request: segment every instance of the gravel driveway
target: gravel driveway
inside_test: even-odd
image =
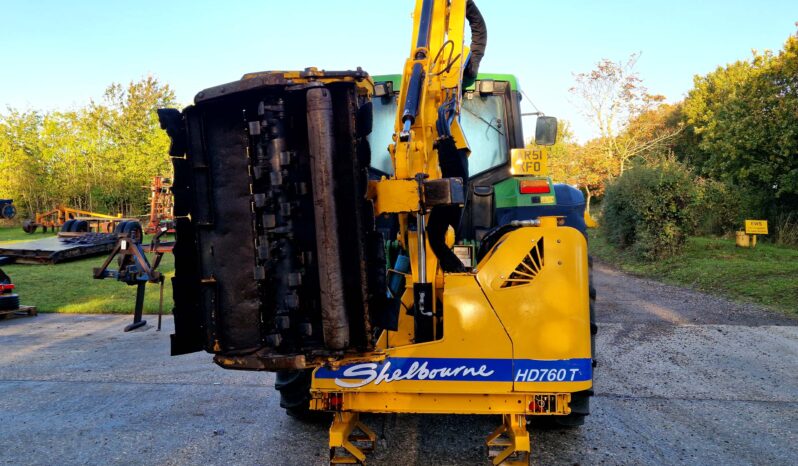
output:
[[[83,464],[326,465],[326,423],[300,423],[280,412],[271,374],[225,371],[212,364],[210,354],[168,357],[172,319],[166,318],[162,333],[151,328],[126,334],[121,331],[129,316],[42,315],[0,322],[0,440],[0,464]],[[592,414],[584,427],[574,430],[532,430],[533,464],[798,464],[798,321],[750,306],[741,305],[693,291],[630,277],[597,263],[596,269],[599,363]],[[369,465],[486,464],[482,440],[500,422],[492,416],[366,416],[366,421],[383,437]]]

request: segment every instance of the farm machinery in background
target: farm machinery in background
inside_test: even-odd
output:
[[[141,239],[143,232],[138,220],[76,209],[60,205],[53,210],[35,215],[33,220],[22,221],[22,228],[26,233],[33,234],[40,228],[44,232],[57,232],[57,236],[41,239],[0,245],[0,255],[10,262],[34,264],[52,264],[104,254],[112,250],[118,236],[122,234],[134,235]]]
[[[121,215],[111,215],[77,209],[61,205],[50,211],[33,215],[35,219],[29,219],[22,222],[22,228],[27,233],[32,234],[39,230],[43,232],[57,232],[57,237],[31,241],[26,241],[0,246],[0,256],[9,262],[28,263],[47,263],[52,264],[107,253],[113,250],[119,238],[123,236],[131,238],[140,243],[144,235],[161,235],[174,232],[173,219],[173,198],[171,190],[172,182],[170,178],[156,176],[149,187],[150,193],[150,213],[143,222],[135,218],[126,218]],[[11,200],[0,200],[0,218],[11,218],[17,214]]]
[[[162,242],[161,239],[170,231],[166,226],[162,226],[152,239],[148,246],[142,245],[141,226],[136,222],[132,228],[123,227],[117,236],[117,242],[111,253],[99,268],[93,268],[93,279],[114,279],[129,286],[137,286],[133,322],[124,328],[125,333],[146,325],[147,321],[142,319],[146,284],[151,283],[159,285],[160,293],[157,330],[160,331],[163,307],[163,297],[165,278],[163,274],[157,270],[165,253],[171,253],[175,242]],[[116,257],[118,267],[116,270],[108,268]],[[147,253],[152,254],[152,259],[147,258]]]
[[[34,219],[27,219],[22,222],[22,228],[26,233],[33,234],[40,228],[42,232],[79,233],[114,233],[121,222],[139,221],[134,218],[125,218],[122,214],[112,215],[72,208],[64,205],[60,205],[50,211],[34,214]],[[145,226],[142,231],[147,234],[155,234],[160,231],[162,226],[166,226],[168,230],[173,231],[173,197],[171,191],[171,178],[156,176],[149,187],[150,193],[150,212],[146,219]],[[0,200],[0,218],[14,218],[16,211],[10,200]],[[3,216],[7,211],[11,216]]]
[[[172,179],[160,176],[155,176],[150,186],[150,214],[144,229],[145,234],[158,234],[165,226],[169,232],[174,232],[173,217],[174,201],[171,189],[172,187]]]
[[[13,203],[13,200],[9,199],[0,199],[0,219],[6,220],[10,220],[14,218],[17,214],[17,210]]]
[[[117,216],[71,208],[64,205],[60,205],[50,211],[35,214],[33,219],[27,219],[22,222],[22,228],[26,233],[33,234],[40,228],[43,232],[85,233],[89,232],[106,233],[112,233],[119,222],[131,220],[124,218],[119,213]]]
[[[0,245],[0,258],[9,263],[36,264],[55,264],[105,254],[113,250],[118,239],[122,236],[132,237],[140,242],[143,237],[143,230],[140,223],[136,220],[131,220],[115,218],[113,222],[114,227],[111,232],[103,232],[89,231],[89,221],[79,217],[65,221],[57,235],[29,241],[22,241]]]

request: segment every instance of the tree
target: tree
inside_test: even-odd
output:
[[[39,131],[45,118],[37,112],[20,112],[10,108],[0,121],[0,172],[3,181],[0,185],[0,197],[8,197],[17,199],[17,204],[27,211],[40,209],[47,204],[50,195],[49,191],[51,187],[48,182],[50,172],[48,168],[49,163],[44,154],[44,145],[39,136]]]
[[[629,248],[642,259],[653,260],[664,259],[678,254],[684,245],[688,236],[693,233],[697,219],[697,203],[699,196],[694,175],[681,164],[672,159],[648,164],[635,166],[609,184],[603,204],[604,215],[601,226],[608,241],[620,248]]]
[[[626,62],[616,62],[606,59],[601,60],[591,72],[575,74],[575,85],[569,90],[580,99],[578,104],[582,112],[594,125],[600,134],[593,144],[605,153],[607,159],[613,160],[617,167],[615,171],[620,175],[627,169],[630,161],[634,158],[658,149],[678,134],[680,129],[657,124],[651,125],[647,116],[652,111],[658,111],[664,100],[663,96],[649,94],[634,68],[640,54],[632,54]]]
[[[579,169],[576,158],[576,153],[579,149],[579,146],[575,140],[571,129],[570,124],[567,120],[558,120],[557,137],[556,142],[551,148],[549,159],[549,174],[555,181],[573,185],[578,184],[578,173]],[[534,139],[529,143],[534,145]]]
[[[591,201],[594,196],[603,194],[606,181],[614,175],[612,160],[608,158],[604,149],[591,141],[582,147],[576,143],[567,121],[561,121],[558,130],[558,142],[552,147],[549,164],[549,171],[553,180],[573,185],[585,190],[586,198],[586,206],[589,213]]]
[[[685,121],[689,126],[689,131],[693,136],[693,144],[684,146],[684,151],[678,153],[679,157],[698,170],[703,175],[718,174],[713,168],[720,161],[716,158],[724,155],[715,151],[714,142],[718,140],[717,128],[718,124],[718,115],[724,113],[726,106],[743,92],[743,86],[757,71],[768,57],[755,55],[753,61],[739,61],[719,68],[705,76],[694,76],[694,87],[689,92],[683,104]]]
[[[107,88],[102,103],[91,102],[86,111],[87,129],[98,136],[100,141],[98,149],[104,153],[102,161],[104,184],[95,189],[95,195],[101,196],[104,204],[115,206],[118,211],[140,210],[146,202],[146,192],[143,187],[148,186],[153,176],[169,174],[171,170],[168,155],[169,139],[165,132],[160,129],[156,113],[157,109],[176,105],[174,94],[168,85],[162,85],[154,77],[148,77],[138,82],[131,82],[126,88],[116,83]]]
[[[681,104],[674,104],[660,103],[633,117],[627,124],[623,131],[617,137],[616,144],[621,147],[619,153],[625,154],[628,160],[635,158],[640,158],[647,162],[652,162],[665,159],[672,156],[674,144],[678,135],[682,132],[684,125],[681,119]],[[619,169],[620,174],[624,170]]]
[[[701,174],[752,190],[759,194],[762,211],[772,216],[798,210],[798,105],[798,35],[789,37],[779,54],[754,52],[750,60],[737,62],[717,69],[705,76],[695,78],[695,88],[689,93],[684,105],[685,120],[692,131],[695,142],[694,147],[679,154],[680,158],[695,167]]]
[[[146,188],[153,176],[171,173],[167,151],[169,146],[168,136],[160,129],[155,109],[175,105],[174,94],[168,86],[149,77],[124,87],[116,83],[108,87],[102,101],[74,111],[62,112],[21,112],[10,108],[0,116],[0,197],[12,197],[27,215],[51,209],[61,203],[77,208],[135,215],[145,211],[149,192]]]

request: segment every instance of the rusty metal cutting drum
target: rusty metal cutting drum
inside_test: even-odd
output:
[[[372,321],[382,309],[386,294],[382,237],[375,231],[372,204],[366,198],[370,150],[366,139],[371,127],[370,80],[365,72],[321,72],[311,69],[304,72],[251,74],[235,82],[202,91],[196,96],[194,105],[182,110],[161,110],[158,117],[172,140],[176,229],[174,293],[175,333],[172,338],[173,355],[204,349],[217,355],[216,362],[230,368],[273,370],[306,367],[310,359],[338,354],[351,349],[366,350],[372,345]]]

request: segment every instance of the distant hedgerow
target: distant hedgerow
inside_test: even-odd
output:
[[[627,171],[608,185],[603,203],[603,215],[602,228],[606,237],[611,244],[623,249],[631,249],[638,257],[648,260],[663,259],[678,254],[681,250],[687,238],[696,228],[697,212],[696,205],[699,198],[699,193],[693,176],[684,166],[674,161],[662,161],[655,164],[638,166]]]

